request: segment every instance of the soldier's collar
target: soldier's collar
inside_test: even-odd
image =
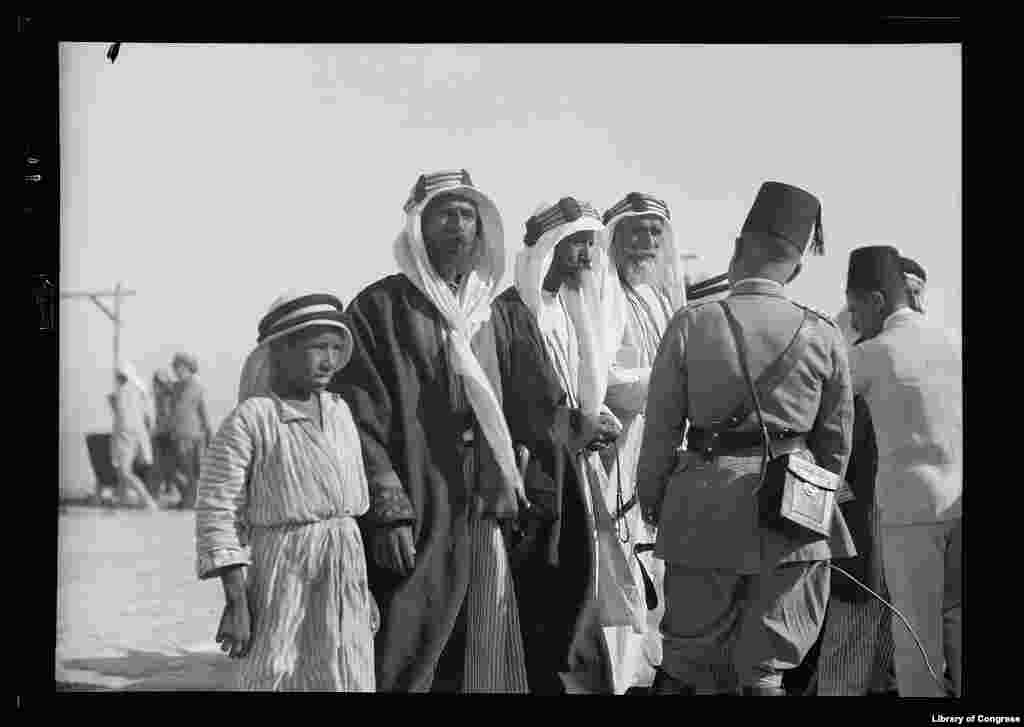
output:
[[[782,284],[776,281],[765,278],[745,278],[733,284],[729,295],[769,295],[781,297],[785,297]]]

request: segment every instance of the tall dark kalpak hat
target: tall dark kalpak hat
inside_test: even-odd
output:
[[[850,254],[846,290],[859,291],[880,291],[884,292],[904,289],[905,285],[901,256],[896,248],[888,245],[874,245],[854,249]]]
[[[743,225],[742,232],[769,236],[793,247],[802,256],[813,233],[811,253],[819,255],[824,254],[824,243],[821,219],[821,206],[817,197],[804,190],[781,182],[770,181],[763,183]]]

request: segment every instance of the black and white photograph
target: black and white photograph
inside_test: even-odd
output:
[[[34,299],[57,351],[59,484],[55,672],[57,692],[336,692],[657,696],[871,696],[959,700],[966,696],[962,640],[963,405],[962,236],[962,42],[563,43],[134,41],[89,37],[56,42],[59,275],[34,278]]]

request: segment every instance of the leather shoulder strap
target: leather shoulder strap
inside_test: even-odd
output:
[[[803,308],[803,316],[792,339],[779,357],[763,371],[754,385],[760,398],[767,396],[788,376],[805,352],[807,341],[806,332],[808,319],[812,313]],[[729,417],[722,421],[720,425],[712,428],[719,432],[736,427],[746,419],[753,410],[751,392],[745,389],[740,401],[733,410]],[[730,327],[734,335],[741,366],[747,376],[746,352],[742,336],[742,330],[726,301],[719,301],[729,322]]]

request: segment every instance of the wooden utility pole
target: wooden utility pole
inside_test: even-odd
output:
[[[135,291],[125,289],[119,281],[113,291],[106,290],[96,291],[67,291],[60,294],[61,299],[88,298],[110,318],[114,326],[113,345],[113,361],[115,384],[117,369],[120,359],[120,334],[123,323],[121,316],[121,301],[123,297],[136,295]],[[113,311],[103,302],[102,298],[113,298]]]

